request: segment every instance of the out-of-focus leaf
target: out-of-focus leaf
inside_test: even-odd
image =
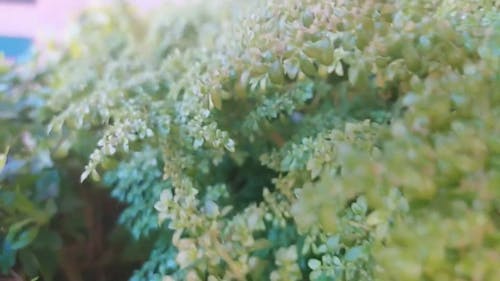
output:
[[[29,244],[35,239],[37,235],[39,230],[38,226],[33,225],[33,219],[27,219],[14,224],[10,227],[5,239],[10,245],[13,250],[17,250],[21,249],[25,247]]]
[[[4,167],[6,162],[9,149],[9,147],[6,148],[4,153],[0,153],[0,171],[1,173]]]

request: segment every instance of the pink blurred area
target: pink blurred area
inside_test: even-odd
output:
[[[32,38],[36,41],[41,36],[56,39],[62,37],[68,25],[78,14],[85,7],[91,5],[100,5],[112,2],[112,0],[31,0],[0,0],[0,36],[11,36]],[[179,3],[183,0],[132,0],[127,1],[144,9],[150,9],[162,3],[169,2]]]

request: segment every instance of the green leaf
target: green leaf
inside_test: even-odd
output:
[[[308,266],[311,270],[315,270],[319,268],[321,265],[321,261],[320,261],[316,259],[309,259],[308,262]]]
[[[0,154],[0,172],[2,171],[5,166],[6,162],[9,149],[9,147],[6,148],[4,153]]]
[[[299,71],[299,67],[297,66],[297,62],[290,60],[285,60],[284,63],[284,70],[287,75],[290,79],[294,79],[296,78]]]
[[[361,246],[357,246],[352,248],[351,248],[346,252],[345,257],[346,260],[352,262],[357,260],[361,258],[364,254],[364,248]]]
[[[336,251],[339,247],[340,237],[337,235],[329,237],[326,243],[327,247],[332,251]]]
[[[80,178],[80,182],[83,183],[85,181],[92,171],[92,169],[88,168],[87,167],[81,175]]]
[[[307,76],[311,78],[313,78],[317,76],[318,70],[317,72],[317,67],[306,57],[305,56],[301,56],[300,59],[300,68],[303,73]]]
[[[15,250],[18,250],[23,248],[30,244],[37,236],[39,230],[38,226],[34,225],[29,225],[34,221],[31,219],[26,219],[11,226],[5,239],[10,243],[10,247]]]
[[[268,74],[269,76],[270,81],[275,84],[280,85],[284,83],[284,72],[282,63],[279,61],[275,61],[271,66]]]
[[[306,28],[307,27],[308,27],[313,23],[314,19],[314,15],[311,11],[307,10],[306,10],[302,16],[302,22]]]
[[[333,63],[333,47],[329,39],[324,38],[324,39],[318,41],[313,43],[309,43],[305,44],[304,53],[311,58],[316,60],[322,64],[325,65],[329,65]]]

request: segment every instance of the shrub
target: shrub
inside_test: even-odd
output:
[[[68,131],[90,132],[100,137],[80,180],[99,180],[102,173],[114,196],[129,205],[120,218],[138,240],[154,234],[159,238],[150,258],[131,280],[492,280],[499,275],[500,249],[500,127],[499,26],[498,7],[491,1],[312,1],[286,0],[242,4],[229,1],[161,11],[144,20],[126,6],[84,14],[73,40],[46,80],[51,91],[47,104],[55,115],[49,128],[53,132]]]
[[[123,279],[119,273],[114,272],[109,260],[125,274],[130,274],[131,264],[144,259],[143,252],[149,253],[151,243],[144,239],[139,243],[128,245],[131,239],[125,230],[114,227],[115,214],[118,210],[117,204],[111,200],[99,185],[88,183],[79,184],[79,176],[87,158],[95,142],[95,138],[80,133],[67,131],[62,134],[47,136],[47,124],[51,117],[45,104],[47,95],[51,92],[46,86],[45,76],[51,70],[33,64],[19,65],[8,63],[0,56],[0,272],[0,280],[31,280],[40,276],[44,280],[83,280],[79,278],[97,279],[98,274],[104,275],[113,280]],[[134,257],[125,259],[121,254],[134,249]],[[107,270],[105,274],[98,273],[101,270]]]
[[[44,115],[40,113],[43,107],[43,97],[27,93],[40,91],[39,82],[39,77],[16,69],[2,57],[0,58],[0,148],[0,205],[0,276],[10,275],[10,269],[15,265],[17,257],[22,265],[23,271],[32,276],[37,274],[40,266],[44,268],[42,274],[50,279],[56,266],[56,258],[55,251],[60,248],[61,242],[60,236],[47,226],[57,212],[56,199],[59,195],[61,183],[61,175],[55,167],[49,148],[58,140],[46,138],[42,124]]]

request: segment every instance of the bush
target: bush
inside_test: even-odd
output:
[[[290,0],[252,3],[220,2],[159,11],[145,20],[125,6],[86,13],[67,49],[47,75],[47,108],[55,115],[48,129],[53,133],[75,133],[100,136],[80,179],[99,181],[101,173],[113,196],[129,205],[119,219],[138,240],[153,236],[157,240],[149,259],[131,280],[492,280],[499,275],[500,249],[500,97],[499,26],[498,8],[490,1],[309,1]]]
[[[61,246],[61,239],[59,235],[47,226],[57,212],[56,199],[59,195],[61,183],[61,175],[56,168],[50,153],[50,148],[58,140],[51,138],[46,138],[42,124],[44,117],[41,113],[43,106],[43,97],[36,95],[31,95],[27,93],[40,91],[39,77],[15,69],[0,56],[0,133],[0,190],[0,275],[8,274],[16,262],[16,256],[20,261],[24,271],[29,275],[38,275],[39,263],[44,267],[42,274],[50,279],[56,266],[55,251]]]
[[[112,280],[124,280],[123,273],[129,276],[131,267],[144,259],[144,255],[149,253],[151,241],[144,240],[140,243],[129,244],[131,239],[125,230],[115,227],[113,223],[120,208],[116,203],[109,199],[104,189],[97,184],[87,183],[79,184],[79,175],[96,140],[91,136],[68,131],[63,134],[47,136],[46,131],[51,115],[45,104],[47,95],[51,92],[46,86],[45,78],[50,69],[41,68],[35,64],[19,65],[8,63],[0,56],[0,273],[0,280],[31,280],[39,276],[46,280],[81,280],[78,276],[83,275],[85,279],[96,280],[103,275]],[[130,250],[134,250],[134,257],[122,258]],[[120,272],[116,272],[113,266],[120,266]]]

